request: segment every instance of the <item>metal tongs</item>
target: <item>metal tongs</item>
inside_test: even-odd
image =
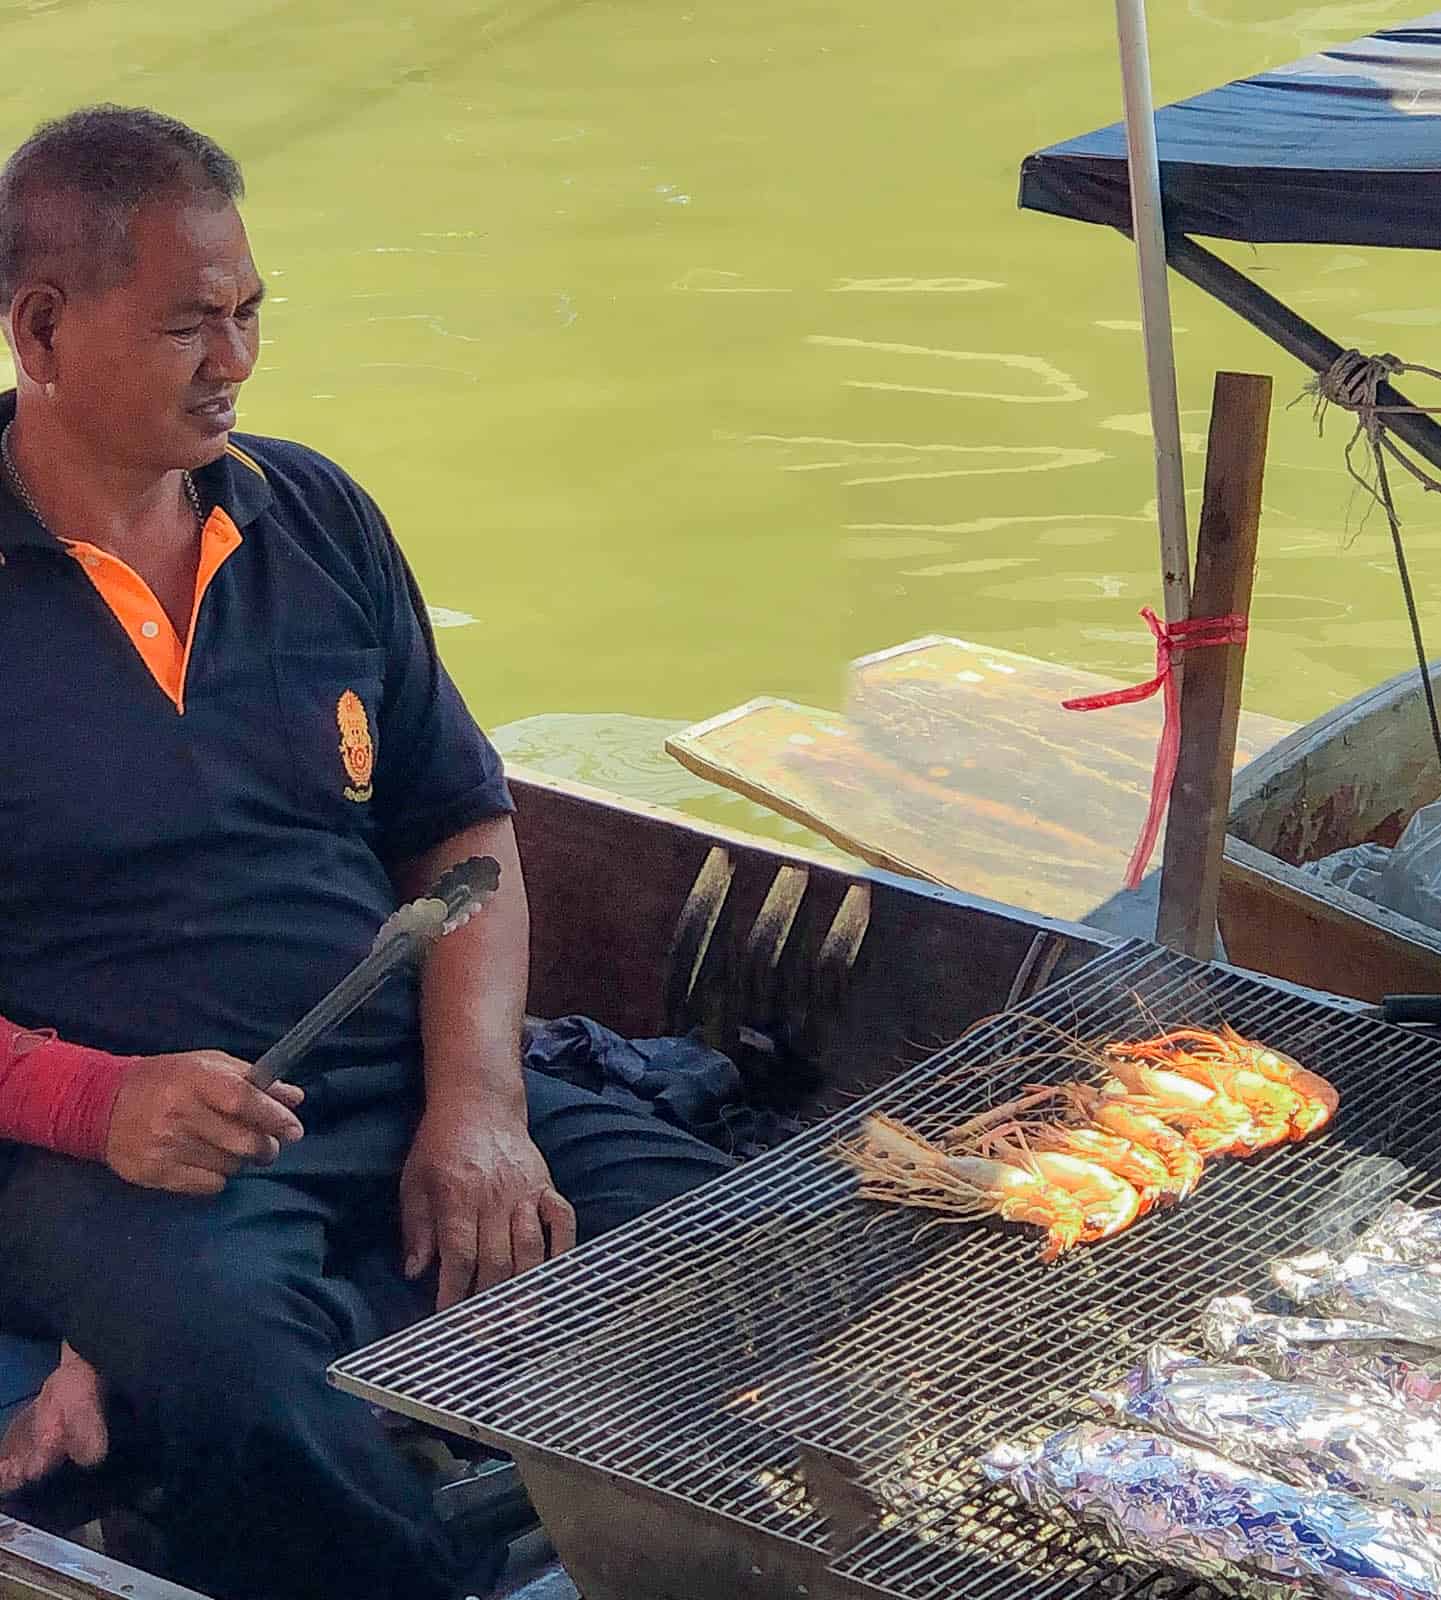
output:
[[[296,1024],[255,1062],[247,1076],[257,1087],[265,1089],[287,1074],[324,1034],[349,1015],[397,971],[416,958],[433,943],[467,922],[499,887],[500,865],[492,856],[476,856],[449,868],[424,895],[403,905],[385,921],[376,936],[370,953]]]
[[[1383,996],[1381,1005],[1366,1007],[1359,1014],[1375,1019],[1397,1024],[1413,1024],[1441,1026],[1441,994],[1397,994]]]

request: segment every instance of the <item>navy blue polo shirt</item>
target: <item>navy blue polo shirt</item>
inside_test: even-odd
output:
[[[126,623],[87,570],[102,559],[57,542],[0,488],[0,1012],[24,1027],[53,1027],[62,1038],[121,1053],[150,1054],[211,1046],[254,1060],[362,957],[397,901],[388,871],[470,825],[512,810],[499,759],[441,665],[415,581],[375,504],[340,468],[310,449],[283,441],[237,435],[225,456],[196,474],[213,562],[185,641],[179,695],[143,652],[158,625]],[[395,978],[316,1049],[296,1080],[339,1079],[361,1098],[418,1075],[416,984]],[[15,414],[14,392],[0,395],[0,428]]]

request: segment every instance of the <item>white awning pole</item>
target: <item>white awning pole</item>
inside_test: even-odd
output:
[[[1190,612],[1190,570],[1178,397],[1144,0],[1115,0],[1123,84],[1134,241],[1137,252],[1150,411],[1154,438],[1164,611],[1168,623],[1186,619]]]

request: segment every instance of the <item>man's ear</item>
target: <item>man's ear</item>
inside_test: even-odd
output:
[[[42,385],[53,380],[56,375],[55,337],[67,303],[64,291],[54,284],[38,283],[22,287],[12,302],[5,332],[17,363],[34,383]]]

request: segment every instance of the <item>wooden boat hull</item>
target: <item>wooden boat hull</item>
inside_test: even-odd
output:
[[[1413,670],[1383,683],[1301,728],[1249,763],[1235,778],[1221,886],[1220,927],[1230,961],[1307,986],[1374,1001],[1386,993],[1441,991],[1441,932],[1301,872],[1300,865],[1364,841],[1392,846],[1415,811],[1441,794],[1441,778],[1418,674]],[[1441,685],[1441,663],[1431,664],[1432,684]]]
[[[926,882],[844,864],[537,773],[511,772],[532,920],[531,1012],[548,1017],[580,1012],[630,1037],[647,1037],[699,1024],[720,1043],[744,1043],[751,1091],[816,1117],[922,1058],[974,1022],[1042,986],[1051,977],[1112,947],[1112,935],[1016,910]],[[0,1513],[0,1595],[195,1600],[188,1592],[105,1560],[61,1537],[64,1527],[45,1532]]]
[[[781,869],[805,872],[808,882],[791,942],[814,944],[852,889],[864,889],[869,902],[869,928],[817,1072],[826,1102],[863,1084],[875,1084],[1020,995],[1028,960],[1087,960],[1114,944],[1112,936],[925,882],[773,844],[757,837],[710,826],[665,808],[648,807],[566,781],[513,773],[520,840],[532,908],[531,1010],[546,1016],[582,1012],[630,1037],[654,1035],[675,1024],[666,996],[673,934],[691,888],[713,848],[724,848],[735,865],[727,907],[733,942],[744,945]],[[765,1030],[765,998],[751,994],[746,1024]],[[792,984],[791,1006],[803,1002],[803,975]],[[787,959],[803,961],[805,952],[788,950],[781,960],[783,988]]]

